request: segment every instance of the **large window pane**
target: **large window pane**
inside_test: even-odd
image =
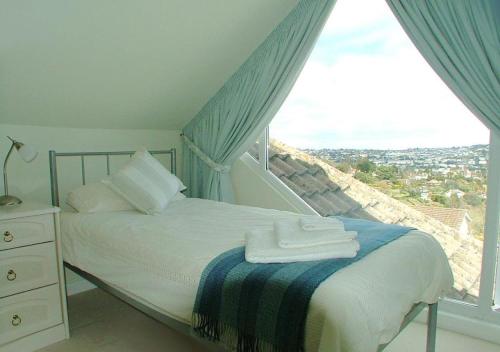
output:
[[[383,0],[339,0],[318,43],[292,92],[270,126],[269,169],[321,215],[340,215],[370,219],[416,227],[431,234],[440,242],[448,257],[455,277],[455,286],[450,298],[477,303],[481,268],[484,219],[486,200],[486,180],[489,154],[488,131],[453,94],[425,62],[401,28]]]

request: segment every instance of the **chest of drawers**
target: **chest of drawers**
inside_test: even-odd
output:
[[[34,351],[45,346],[69,337],[64,280],[59,232],[59,209],[49,206],[32,202],[27,202],[18,206],[0,208],[0,352],[23,351]]]

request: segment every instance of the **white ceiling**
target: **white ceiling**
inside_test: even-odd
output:
[[[23,124],[47,126],[99,128],[152,128],[179,129],[188,122],[291,9],[298,0],[72,0],[26,0],[20,1],[0,0],[0,123]]]

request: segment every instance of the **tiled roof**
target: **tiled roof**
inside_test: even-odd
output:
[[[375,220],[377,220],[367,212],[363,210],[363,206],[357,201],[347,195],[345,191],[348,186],[341,188],[338,184],[334,183],[324,169],[318,166],[309,164],[304,159],[294,158],[291,154],[280,152],[273,143],[269,151],[269,170],[322,216],[339,215],[343,215],[349,217],[360,217]]]
[[[369,219],[415,227],[434,236],[442,246],[449,260],[455,279],[454,290],[454,298],[473,301],[478,294],[482,252],[482,242],[472,238],[462,238],[457,230],[399,201],[392,198],[344,173],[322,160],[297,150],[277,141],[273,140],[270,145],[269,156],[269,170],[322,216],[341,215],[349,217]]]
[[[415,206],[414,208],[419,211],[438,220],[447,225],[457,230],[459,230],[464,220],[468,218],[467,210],[463,209],[451,208],[436,207],[424,206]]]

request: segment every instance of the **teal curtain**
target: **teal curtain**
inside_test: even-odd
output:
[[[183,156],[184,176],[190,196],[232,202],[233,198],[232,186],[229,173],[231,165],[254,143],[276,113],[290,91],[310,53],[333,7],[335,0],[300,0],[291,12],[269,35],[264,41],[240,67],[183,130],[184,145]]]
[[[487,126],[494,131],[500,131],[500,0],[386,0],[393,12],[407,33],[421,53],[441,78],[471,111]]]

